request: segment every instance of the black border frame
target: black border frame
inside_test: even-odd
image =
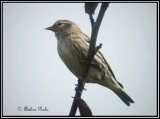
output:
[[[44,115],[46,116],[40,115],[42,116],[36,115],[31,115],[33,116],[27,115],[22,115],[24,116],[16,115],[4,115],[3,112],[3,4],[6,3],[80,3],[89,2],[87,1],[66,1],[68,2],[64,1],[52,1],[54,2],[50,1],[1,1],[1,7],[2,5],[1,10],[1,80],[2,78],[1,83],[1,117],[5,117],[3,118],[9,117],[16,118],[14,117],[18,118],[23,117],[30,118],[30,117],[34,118],[36,117],[40,118],[59,117],[59,118],[62,117],[66,117],[70,118],[70,117],[66,115],[67,116],[63,116],[57,115],[58,116],[52,115],[54,116],[50,115],[48,116]],[[102,2],[119,3],[157,3],[157,22],[156,20],[157,28],[157,46],[156,50],[157,48],[156,54],[157,52],[157,58],[156,56],[157,60],[156,62],[157,64],[157,115],[153,116],[138,115],[136,116],[108,116],[110,115],[102,116],[92,116],[96,118],[99,117],[106,117],[108,118],[119,117],[123,118],[122,117],[126,118],[133,117],[142,117],[140,118],[145,117],[143,118],[148,117],[159,117],[159,79],[158,81],[159,77],[159,1],[138,1],[140,2],[136,1],[88,1],[91,2]],[[82,116],[75,116],[75,118],[80,117]],[[86,116],[85,118],[87,118]]]

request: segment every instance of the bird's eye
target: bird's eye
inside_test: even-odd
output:
[[[63,24],[59,22],[58,25],[59,26],[61,26]]]

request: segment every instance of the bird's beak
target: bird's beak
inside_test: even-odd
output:
[[[45,30],[49,30],[54,31],[54,27],[52,26],[45,28]]]

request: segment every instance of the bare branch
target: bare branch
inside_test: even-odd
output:
[[[92,62],[93,58],[97,51],[101,48],[102,44],[101,43],[98,47],[94,47],[96,46],[96,42],[98,33],[103,17],[105,12],[109,5],[109,3],[102,3],[101,8],[99,14],[95,23],[93,25],[93,20],[92,16],[90,16],[92,28],[91,40],[89,49],[88,54],[87,60],[86,63],[84,72],[81,78],[78,79],[78,85],[76,91],[76,93],[74,97],[79,97],[80,98],[83,91],[86,80],[86,78],[90,69]],[[74,101],[73,101],[69,116],[75,116],[77,108],[77,106],[75,98],[74,99]]]
[[[92,14],[89,14],[89,16],[92,28],[93,28],[95,22],[94,21]]]

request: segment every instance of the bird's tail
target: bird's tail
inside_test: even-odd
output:
[[[127,106],[130,106],[130,103],[134,103],[134,102],[122,88],[117,89],[119,90],[113,90],[120,98]]]
[[[98,83],[101,85],[106,87],[110,89],[117,94],[117,97],[118,95],[120,99],[128,106],[130,106],[130,103],[134,103],[134,102],[123,89],[123,86],[112,77],[107,79],[101,83]]]

